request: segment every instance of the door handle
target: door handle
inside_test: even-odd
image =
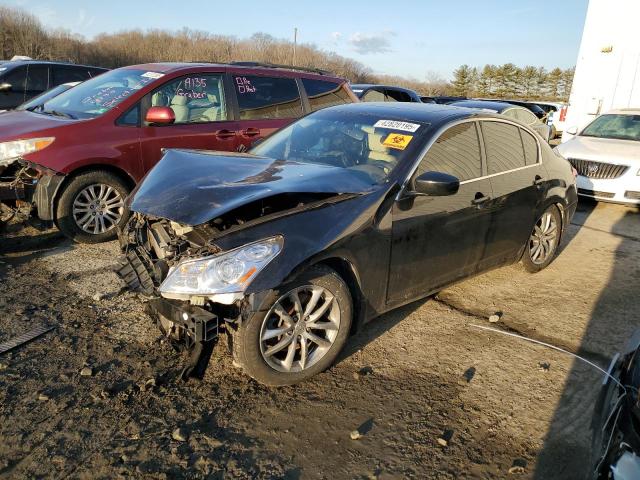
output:
[[[475,197],[471,202],[474,205],[479,206],[485,203],[491,199],[491,197],[487,196],[486,196],[480,192],[478,192]]]
[[[242,135],[251,137],[252,136],[256,136],[260,134],[260,130],[258,128],[254,128],[250,127],[246,129],[241,131],[241,133]]]
[[[541,176],[537,175],[536,175],[534,179],[533,183],[535,186],[539,186],[543,184],[544,180]]]
[[[236,136],[236,132],[235,131],[227,130],[221,130],[216,133],[216,137],[220,139],[226,139],[231,138]]]

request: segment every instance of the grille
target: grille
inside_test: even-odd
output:
[[[638,191],[626,191],[625,193],[625,197],[629,199],[640,200],[640,192]]]
[[[579,188],[578,191],[579,194],[593,197],[612,198],[616,195],[615,194],[610,192],[595,191],[593,190],[583,189]]]
[[[579,175],[596,179],[612,179],[617,178],[624,174],[629,167],[625,165],[619,165],[599,162],[572,158],[567,159],[577,171]]]

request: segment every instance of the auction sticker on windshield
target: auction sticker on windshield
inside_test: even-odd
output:
[[[412,135],[408,135],[402,134],[390,133],[386,138],[383,143],[383,145],[395,149],[404,150],[412,139],[413,137]]]
[[[164,74],[156,72],[152,72],[150,71],[141,75],[141,77],[144,77],[154,79],[158,79],[164,76]]]
[[[399,121],[389,120],[378,120],[373,126],[379,128],[384,128],[398,130],[410,132],[415,132],[421,125],[413,123]]]

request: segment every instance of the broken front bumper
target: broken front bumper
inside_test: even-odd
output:
[[[186,302],[161,298],[154,298],[148,302],[147,307],[151,315],[157,318],[159,315],[173,324],[173,327],[181,330],[178,334],[183,334],[188,346],[194,343],[208,342],[218,338],[220,322],[218,316],[200,307],[192,305]]]

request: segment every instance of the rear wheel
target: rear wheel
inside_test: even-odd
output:
[[[551,263],[557,252],[558,246],[560,240],[561,224],[561,218],[559,210],[555,205],[550,205],[542,214],[538,219],[530,236],[522,259],[523,266],[529,272],[534,273],[543,269]]]
[[[80,243],[98,243],[116,238],[117,229],[125,224],[128,218],[128,212],[125,206],[124,201],[129,192],[129,188],[122,179],[109,172],[103,171],[92,171],[75,176],[64,188],[57,203],[56,222],[60,230],[68,237]]]
[[[336,272],[326,267],[314,267],[292,282],[284,286],[267,301],[265,309],[252,315],[232,336],[234,359],[253,378],[266,385],[277,386],[293,384],[303,381],[328,368],[346,343],[352,320],[352,301],[346,284]]]

